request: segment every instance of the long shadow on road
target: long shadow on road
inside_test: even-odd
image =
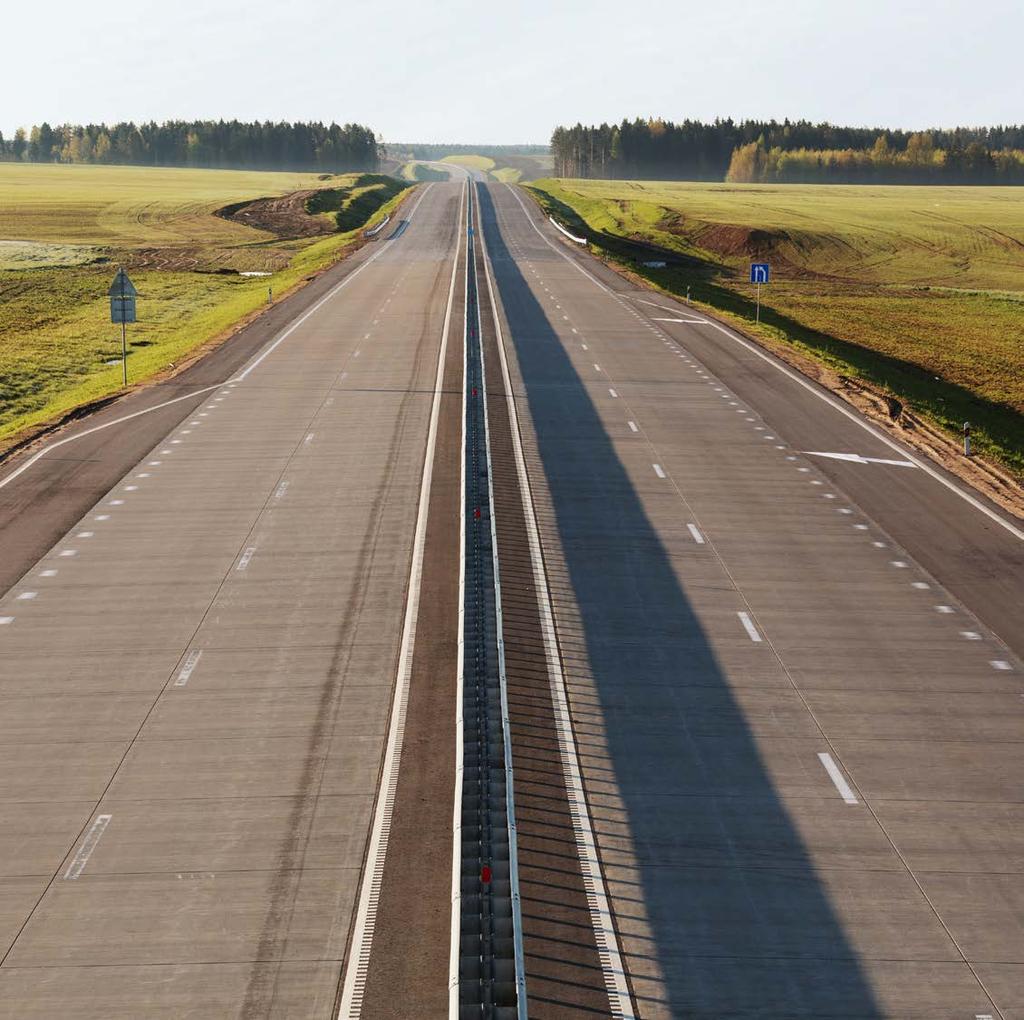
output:
[[[541,527],[557,535],[567,575],[553,578],[563,656],[592,811],[640,1014],[686,1017],[758,1017],[871,1018],[883,1015],[795,824],[780,795],[743,709],[584,385],[508,248],[488,188],[479,187],[482,223],[522,377],[553,512]]]

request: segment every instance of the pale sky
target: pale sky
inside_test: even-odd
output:
[[[0,61],[0,128],[8,139],[16,126],[34,123],[215,118],[359,121],[375,129],[386,141],[547,142],[554,125],[651,115],[672,119],[803,117],[854,125],[914,127],[1016,123],[1024,120],[1024,84],[1019,57],[1024,30],[1024,7],[1016,0],[716,0],[564,0],[503,3],[450,0],[374,2],[246,0],[6,0],[2,14],[3,55]]]

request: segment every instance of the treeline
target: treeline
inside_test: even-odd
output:
[[[799,121],[717,120],[711,123],[688,120],[678,123],[656,119],[638,119],[614,125],[559,127],[553,132],[551,145],[555,176],[681,180],[724,180],[738,150],[765,154],[758,167],[771,167],[769,154],[824,153],[872,153],[882,138],[890,157],[893,179],[910,182],[912,176],[896,158],[925,138],[930,140],[934,168],[921,172],[920,180],[940,178],[945,182],[972,183],[997,179],[1000,166],[1014,161],[1004,153],[1024,149],[1024,126],[937,130],[925,133],[875,128],[856,128]],[[816,180],[841,180],[823,169]],[[738,174],[751,156],[741,156]],[[801,160],[806,174],[813,158]],[[792,161],[775,159],[775,165]],[[797,172],[793,166],[785,172]]]
[[[766,148],[762,142],[752,142],[734,150],[726,176],[728,182],[843,183],[1014,185],[1024,184],[1024,151],[1010,148],[994,150],[977,141],[944,149],[937,146],[930,132],[912,135],[903,151],[890,147],[886,136],[880,135],[871,149],[807,149],[785,150],[780,147]]]
[[[215,121],[170,121],[165,123],[64,125],[53,127],[44,122],[28,130],[19,128],[9,141],[0,134],[0,160],[39,163],[77,163],[315,171],[378,170],[381,152],[372,130],[359,124]]]
[[[450,155],[478,155],[497,160],[505,156],[523,156],[546,155],[550,152],[549,146],[528,144],[518,145],[479,145],[435,143],[388,143],[388,153],[395,158],[431,160],[439,160]]]

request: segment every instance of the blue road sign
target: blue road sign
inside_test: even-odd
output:
[[[770,274],[769,263],[755,263],[750,265],[750,282],[757,284],[768,284]]]

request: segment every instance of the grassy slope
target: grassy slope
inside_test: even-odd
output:
[[[450,163],[470,169],[486,172],[491,170],[496,166],[495,161],[487,157],[475,155],[450,155],[442,159],[441,162]]]
[[[312,241],[290,241],[212,216],[212,210],[231,202],[297,189],[337,184],[342,178],[320,183],[315,175],[109,167],[0,165],[0,235],[34,243],[36,269],[0,270],[0,447],[21,430],[120,389],[121,367],[105,363],[120,356],[120,328],[110,323],[106,293],[116,260],[141,247],[183,248],[201,254],[213,249],[239,254],[244,266],[254,252],[273,253],[275,264],[288,264],[271,276],[258,278],[152,269],[131,270],[139,292],[139,323],[129,327],[129,373],[133,382],[164,369],[202,343],[221,334],[265,303],[269,285],[277,297],[342,254],[359,236],[359,228]],[[108,263],[68,266],[65,239],[85,244],[90,258],[109,257]],[[372,219],[382,218],[401,198],[396,194]],[[51,243],[56,245],[56,264],[45,255]]]
[[[951,431],[972,420],[979,447],[1020,472],[1024,470],[1024,208],[1016,189],[907,187],[752,186],[598,181],[548,181],[533,185],[549,209],[587,229],[600,248],[664,289],[683,295],[689,285],[695,299],[742,323],[746,331],[795,346],[842,372],[884,389]],[[682,256],[678,264],[658,271],[636,265],[637,254],[616,243],[622,238],[642,239]],[[755,328],[747,265],[756,256],[773,262],[773,283],[762,291],[762,326]]]

